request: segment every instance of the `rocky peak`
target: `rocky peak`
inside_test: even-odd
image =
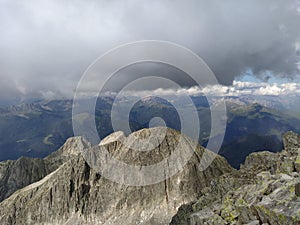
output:
[[[13,180],[7,177],[5,171],[11,171],[14,180],[18,179],[22,181],[23,177],[31,178],[28,174],[38,174],[35,170],[42,171],[50,165],[60,165],[58,169],[46,172],[44,178],[18,191],[0,203],[0,224],[6,225],[15,224],[24,225],[28,224],[93,225],[136,224],[145,225],[172,224],[176,225],[187,224],[225,225],[230,224],[241,224],[298,225],[300,221],[300,164],[298,168],[298,152],[300,144],[299,135],[291,132],[284,135],[284,150],[278,153],[264,152],[254,153],[248,156],[245,163],[239,171],[233,170],[224,159],[198,145],[192,155],[188,163],[183,167],[182,171],[158,183],[142,186],[133,186],[116,183],[104,177],[95,166],[104,164],[106,159],[98,160],[97,153],[106,150],[115,158],[128,164],[140,167],[144,165],[150,166],[166,158],[175,151],[181,138],[185,141],[180,147],[182,154],[191,148],[193,141],[178,132],[171,129],[158,127],[159,128],[144,129],[131,134],[127,137],[121,132],[114,133],[102,140],[98,146],[93,146],[84,139],[80,137],[71,138],[55,153],[43,160],[22,158],[17,161],[9,161],[0,163],[0,180]],[[201,160],[208,160],[214,158],[208,169],[203,170],[199,167]],[[147,180],[145,176],[137,179]],[[86,158],[90,154],[95,157]],[[167,171],[161,171],[165,176]],[[27,169],[21,171],[20,167]],[[117,171],[118,168],[110,168]]]
[[[72,137],[68,139],[67,140],[65,143],[58,151],[59,152],[63,155],[77,155],[81,153],[81,151],[87,148],[89,148],[91,147],[91,143],[88,142],[85,138],[81,137]]]
[[[105,178],[79,154],[72,157],[54,172],[38,182],[18,191],[0,204],[0,223],[4,225],[9,224],[89,224],[93,225],[112,224],[139,224],[143,225],[158,224],[169,224],[173,215],[181,205],[197,199],[204,188],[210,185],[211,181],[223,174],[233,171],[225,159],[198,145],[192,156],[181,172],[158,183],[145,186],[130,186],[113,182]],[[103,140],[99,145],[85,150],[84,152],[92,152],[106,147],[113,156],[125,162],[141,165],[150,164],[167,156],[174,148],[181,134],[169,129],[154,128],[143,130],[124,137],[122,133],[116,133]],[[133,144],[134,147],[138,146],[149,145],[147,138],[161,138],[163,133],[166,137],[152,151],[134,151],[120,142],[120,137],[125,139],[125,143]],[[204,171],[200,169],[199,164],[201,157],[215,157],[210,166]],[[149,136],[153,132],[157,135]],[[185,141],[190,140],[184,136]],[[62,148],[72,151],[69,148]]]
[[[114,142],[123,141],[125,137],[125,136],[124,132],[120,131],[116,131],[118,132],[115,132],[109,135],[100,141],[102,142],[99,143],[100,147],[102,145],[107,145]]]
[[[32,158],[22,157],[17,160],[12,160],[0,162],[0,202],[9,196],[17,190],[22,188],[41,179],[58,168],[60,166],[74,156],[78,156],[83,149],[91,147],[91,144],[81,137],[74,137],[68,139],[62,147],[57,151],[53,153],[49,156],[43,159],[37,158]]]
[[[85,138],[81,137],[70,137],[72,138],[68,138],[62,147],[58,150],[46,158],[49,159],[58,158],[62,157],[63,158],[75,156],[80,155],[83,150],[91,147],[92,146]]]

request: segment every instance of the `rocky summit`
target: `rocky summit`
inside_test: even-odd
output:
[[[169,224],[180,206],[196,200],[200,197],[202,190],[209,185],[213,179],[233,170],[224,158],[206,150],[202,146],[197,146],[190,159],[181,172],[156,184],[144,186],[129,186],[113,182],[102,176],[88,164],[81,154],[74,154],[57,169],[39,181],[23,188],[0,203],[0,224],[73,224],[89,224],[93,225],[102,224]],[[69,141],[74,148],[84,147],[86,153],[105,146],[113,156],[127,163],[136,165],[157,163],[172,153],[178,141],[182,136],[179,132],[169,129],[154,128],[141,130],[126,137],[119,132],[108,137],[97,146],[89,149],[89,144],[75,144],[83,140],[79,138]],[[150,131],[153,135],[153,140],[160,138],[162,131],[165,138],[152,150],[139,154],[133,153],[128,148],[121,143],[132,143],[132,140],[137,140],[142,147],[144,138],[148,136]],[[206,170],[202,171],[199,165],[202,156],[215,159]],[[51,161],[52,157],[56,162],[60,155],[66,155],[59,152],[76,152],[67,147],[63,147],[58,153],[46,159]],[[185,141],[192,141],[184,136]]]
[[[289,131],[284,137],[284,150],[279,153],[259,152],[249,155],[239,171],[231,168],[224,158],[198,145],[193,149],[194,141],[176,131],[159,127],[140,130],[126,137],[122,132],[116,132],[103,139],[98,146],[92,146],[83,138],[79,137],[71,138],[56,152],[44,159],[36,159],[22,158],[17,161],[1,162],[0,167],[1,196],[3,200],[0,204],[0,224],[7,225],[15,224],[68,225],[112,225],[116,224],[129,225],[165,225],[169,224],[198,225],[246,224],[251,225],[260,224],[279,225],[284,224],[289,225],[300,224],[300,161],[298,155],[300,147],[300,136]],[[166,176],[166,171],[161,171],[167,178],[157,183],[141,186],[132,186],[112,181],[101,174],[93,163],[106,162],[97,159],[94,155],[105,147],[113,157],[128,164],[138,167],[155,164],[165,159],[173,153],[181,137],[185,144],[180,146],[184,152],[192,151],[189,161],[185,164],[180,172],[170,177]],[[200,166],[202,161],[207,162],[213,161],[204,169]],[[133,150],[130,146],[138,146],[142,151]],[[145,150],[151,145],[151,151]],[[138,177],[142,180],[148,178]],[[152,137],[148,139],[150,133]]]

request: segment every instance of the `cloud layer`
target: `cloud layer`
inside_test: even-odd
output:
[[[179,96],[186,95],[193,96],[206,95],[219,97],[234,96],[248,96],[246,95],[257,96],[300,96],[300,83],[270,83],[264,82],[260,83],[250,82],[234,81],[232,85],[230,86],[221,85],[207,86],[203,88],[196,86],[188,88],[174,89],[165,89],[161,88],[154,90],[150,91],[126,91],[122,93],[125,96],[138,96],[142,97],[151,96]]]
[[[250,1],[242,0],[190,0],[186,1],[174,0],[159,1],[157,0],[149,1],[127,0],[123,1],[69,0],[64,1],[54,0],[39,1],[35,0],[22,1],[18,0],[0,0],[0,95],[2,99],[8,96],[71,96],[80,77],[91,62],[106,51],[117,45],[132,41],[147,39],[155,39],[171,41],[186,46],[195,52],[206,61],[216,75],[221,84],[231,85],[234,79],[250,69],[256,75],[266,79],[263,72],[270,71],[277,76],[292,77],[299,73],[297,68],[299,45],[300,29],[299,0],[254,0]]]

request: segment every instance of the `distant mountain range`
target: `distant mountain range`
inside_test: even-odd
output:
[[[36,157],[45,157],[60,147],[68,138],[73,136],[72,121],[72,100],[52,100],[50,101],[40,100],[34,102],[2,107],[0,109],[0,161],[11,159],[16,159],[21,156]],[[291,130],[296,132],[300,132],[300,120],[296,114],[289,111],[284,110],[281,104],[274,105],[274,99],[270,97],[268,101],[264,99],[255,104],[255,100],[250,96],[241,98],[231,97],[226,98],[228,122],[224,141],[219,153],[225,157],[233,167],[238,168],[248,154],[252,152],[264,150],[275,152],[282,149],[282,145],[281,136],[286,132]],[[131,110],[129,118],[130,127],[133,132],[149,126],[149,121],[154,117],[160,117],[164,119],[167,126],[176,130],[180,130],[181,126],[179,117],[172,103],[156,97],[150,97],[137,102]],[[82,122],[89,119],[95,119],[99,135],[101,139],[114,132],[111,122],[111,112],[114,96],[107,96],[97,100],[95,116],[90,115],[83,113],[76,115],[76,119]],[[210,133],[210,125],[211,121],[209,105],[204,96],[193,96],[192,99],[197,109],[201,125],[199,143],[205,146]],[[188,104],[182,98],[174,96],[172,101],[183,108]],[[120,121],[128,120],[124,116],[122,111],[116,113],[116,119]],[[214,104],[218,104],[219,98],[214,98]],[[87,104],[88,100],[82,100],[81,104]],[[126,104],[126,98],[124,98],[122,104]]]

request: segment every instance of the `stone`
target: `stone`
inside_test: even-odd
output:
[[[74,224],[96,225],[111,224],[140,224],[144,225],[157,224],[169,224],[180,206],[196,200],[204,188],[210,185],[211,181],[225,173],[233,171],[225,159],[209,151],[198,145],[189,161],[179,173],[161,182],[145,186],[129,186],[116,183],[105,178],[96,170],[88,164],[81,154],[73,154],[74,150],[64,147],[72,156],[56,170],[41,180],[18,191],[0,203],[0,224],[4,225],[13,224],[23,225],[28,224]],[[172,153],[179,138],[183,137],[186,141],[190,140],[176,131],[168,129],[164,139],[159,146],[150,152],[132,152],[121,144],[117,137],[125,137],[114,134],[99,145],[85,150],[85,152],[101,150],[104,146],[116,158],[137,165],[146,164],[150,165],[165,158]],[[130,143],[134,137],[141,145],[151,130],[157,138],[161,136],[161,128],[150,128],[152,130],[144,129],[124,138]],[[203,172],[199,166],[199,161],[205,152],[208,157],[215,157],[210,166]],[[52,156],[48,160],[57,158]],[[151,158],[151,152],[155,154]]]
[[[293,155],[297,155],[299,154],[300,146],[300,135],[293,132],[286,132],[288,133],[284,134],[283,139],[284,148],[285,150]]]
[[[65,162],[75,155],[78,155],[84,148],[91,147],[91,144],[85,140],[81,137],[74,137],[68,139],[64,145],[58,150],[47,157],[43,159],[22,157],[15,161],[11,160],[4,162],[0,162],[0,202],[8,197],[17,190],[22,188],[30,184],[40,180],[49,174],[54,171]]]
[[[299,135],[290,132],[284,135],[285,150],[279,153],[263,152],[257,152],[249,155],[239,171],[234,171],[229,174],[224,174],[215,181],[217,185],[214,192],[210,189],[203,189],[203,195],[198,200],[190,205],[193,210],[189,213],[190,217],[185,214],[182,220],[176,219],[182,223],[176,223],[176,221],[172,221],[171,225],[183,224],[187,224],[190,219],[196,217],[193,215],[201,215],[198,220],[199,224],[204,224],[208,225],[217,224],[220,219],[226,221],[219,224],[254,224],[277,225],[296,225],[300,224],[300,186],[299,173],[295,172],[294,162],[297,162],[297,153],[300,142]],[[213,205],[220,205],[221,212],[214,212],[212,209]],[[222,179],[225,177],[230,181],[228,187]],[[217,194],[222,191],[221,195]],[[208,217],[212,219],[205,219]]]
[[[138,131],[127,137],[120,131],[109,136],[96,146],[92,146],[82,138],[78,137],[70,139],[56,152],[44,159],[36,159],[22,158],[16,161],[9,161],[0,163],[0,181],[3,185],[0,189],[0,195],[5,192],[5,188],[19,189],[14,193],[7,196],[3,195],[4,200],[0,204],[0,224],[7,225],[16,224],[20,225],[35,224],[46,225],[50,224],[75,225],[129,225],[133,224],[148,225],[189,225],[238,225],[242,224],[249,225],[261,224],[266,225],[300,225],[300,178],[297,167],[298,159],[299,135],[290,132],[284,135],[284,150],[278,153],[264,152],[257,152],[249,155],[239,171],[232,169],[223,157],[216,155],[198,145],[190,159],[181,172],[158,183],[142,186],[130,186],[113,182],[101,175],[93,163],[97,162],[105,163],[105,159],[99,162],[96,153],[105,149],[114,157],[126,163],[140,167],[144,165],[152,165],[168,157],[176,148],[179,138],[183,137],[186,144],[181,146],[192,146],[193,141],[172,129],[152,128]],[[203,169],[199,164],[202,158],[206,162],[215,157],[207,169]],[[147,147],[156,146],[152,151],[146,151]],[[135,146],[144,151],[132,151]],[[193,150],[187,147],[181,150]],[[142,180],[147,178],[138,177]],[[155,134],[152,138],[151,133]]]
[[[260,224],[259,220],[254,220],[256,221],[253,221],[249,223],[245,224],[246,225],[259,225]]]
[[[295,162],[294,163],[295,171],[299,173],[300,173],[300,156],[297,156]]]
[[[295,195],[298,197],[300,197],[300,183],[296,183],[295,186]]]

